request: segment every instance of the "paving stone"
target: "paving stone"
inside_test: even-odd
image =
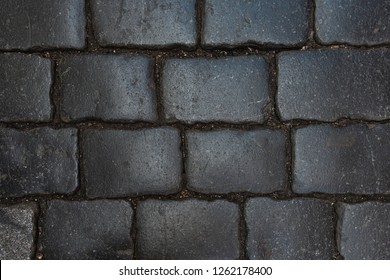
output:
[[[250,259],[293,259],[297,260],[308,259],[331,259],[335,251],[333,216],[333,210],[330,203],[314,199],[296,199],[285,201],[276,201],[269,198],[251,198],[247,203],[245,210],[245,214],[248,232],[247,247],[248,255]]]
[[[10,50],[13,49],[20,49],[25,50],[33,48],[47,49],[58,48],[73,48],[80,49],[84,47],[85,43],[85,26],[86,24],[84,6],[85,6],[84,0],[31,0],[27,1],[23,0],[2,0],[0,14],[0,49]]]
[[[239,210],[236,204],[226,201],[221,200],[213,201],[204,201],[193,199],[182,201],[172,201],[148,200],[140,202],[137,207],[137,255],[142,259],[238,259],[239,255],[239,234],[238,230],[239,222]]]
[[[148,194],[164,194],[175,193],[180,186],[182,169],[181,165],[180,135],[178,130],[171,128],[157,128],[155,129],[145,129],[133,131],[113,130],[90,130],[86,132],[84,144],[84,152],[87,188],[87,194],[91,197],[109,197]]]
[[[265,108],[269,101],[268,90],[268,63],[263,57],[255,56],[231,57],[216,59],[199,58],[179,59],[170,59],[164,65],[162,82],[165,117],[170,121],[180,120],[191,123],[196,122],[217,121],[236,122],[263,122],[265,117]]]
[[[6,197],[15,196],[21,196],[33,194],[63,194],[73,192],[77,186],[77,130],[75,129],[64,129],[56,130],[47,128],[38,128],[26,131],[4,128],[0,129],[0,196]]]
[[[0,112],[0,121],[50,121],[51,115],[50,88],[52,81],[52,65],[50,60],[35,55],[13,54],[0,54],[0,104],[2,104]]]
[[[188,183],[188,188],[199,192],[210,193],[247,192],[260,193],[268,193],[283,190],[287,181],[286,164],[286,135],[282,131],[274,130],[259,130],[245,131],[220,130],[206,132],[192,131],[187,133],[187,143],[188,157],[186,167],[186,171]]]
[[[346,259],[375,259],[390,260],[390,223],[389,219],[390,215],[390,203],[372,202],[365,202],[358,204],[342,204],[338,209],[339,222],[338,225],[338,242],[340,254]]]
[[[316,30],[318,38],[321,42],[326,44],[341,43],[346,43],[356,45],[372,45],[390,42],[390,1],[364,0],[316,0]]]
[[[133,253],[133,245],[130,233],[133,216],[133,211],[130,204],[124,201],[103,200],[87,201],[63,201],[55,200],[49,202],[47,211],[44,218],[43,233],[43,251],[45,259],[132,259]]]
[[[309,27],[309,1],[303,0],[275,0],[271,1],[225,0],[205,0],[205,8],[203,34],[203,42],[206,46],[225,45],[229,47],[245,44],[251,44],[255,43],[260,44],[293,45],[304,43],[308,37]]]
[[[61,68],[62,90],[62,116],[64,120],[96,119],[111,120],[133,120],[152,121],[157,119],[156,104],[153,86],[152,71],[152,62],[150,58],[139,56],[105,55],[79,55],[75,56],[67,57],[64,61]]]
[[[34,204],[17,204],[19,205],[7,206],[0,206],[0,260],[16,260],[31,259],[34,252],[34,238],[35,234],[34,229],[34,219],[36,208]]]
[[[390,153],[390,125],[373,125],[369,127],[358,124],[340,128],[329,125],[320,125],[304,127],[297,130],[293,138],[295,150],[294,153],[294,191],[301,193],[315,192],[334,193],[375,194],[378,193],[389,194],[390,174],[389,175],[390,165],[389,159]]]
[[[99,0],[92,0],[91,4],[92,6],[95,34],[100,44],[104,46],[141,46],[146,47],[179,45],[190,46],[194,46],[196,42],[196,0],[149,0],[145,1],[135,0],[115,0],[111,1]]]
[[[382,120],[390,118],[390,80],[386,77],[390,76],[390,52],[385,49],[359,50],[325,50],[290,52],[282,53],[278,60],[278,87],[277,102],[282,120],[297,119],[303,119],[327,121],[334,121],[340,118]]]

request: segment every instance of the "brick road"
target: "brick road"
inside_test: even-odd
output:
[[[0,259],[390,259],[390,1],[344,0],[111,0],[0,0]]]

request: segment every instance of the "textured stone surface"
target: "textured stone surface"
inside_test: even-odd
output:
[[[198,58],[182,59],[170,59],[164,65],[162,82],[165,117],[171,121],[179,120],[189,122],[223,121],[228,122],[264,122],[264,109],[268,102],[268,66],[266,61],[263,57],[253,56],[246,57],[229,57],[217,59]]]
[[[201,132],[187,132],[187,143],[188,157],[186,167],[186,171],[188,183],[188,187],[196,191],[207,193],[221,193],[238,192],[269,193],[274,191],[283,190],[287,181],[286,164],[286,157],[285,134],[281,131],[271,130],[236,131],[232,130],[219,130],[221,131]]]
[[[335,252],[333,218],[332,207],[330,203],[312,199],[296,199],[285,201],[277,201],[267,198],[251,198],[247,203],[245,210],[245,214],[248,232],[247,245],[248,255],[250,259],[331,259]]]
[[[26,131],[2,128],[0,131],[0,196],[22,196],[32,194],[65,193],[70,193],[74,191],[77,185],[77,172],[78,172],[76,155],[77,153],[77,133],[76,129],[64,129],[56,130],[49,128],[38,128]]]
[[[326,44],[339,43],[347,43],[357,45],[372,45],[390,42],[390,1],[378,0],[316,0],[316,31],[318,38],[321,42]]]
[[[308,5],[309,1],[303,0],[283,0],[261,1],[235,0],[205,0],[205,6],[203,42],[206,46],[225,45],[239,45],[249,43],[287,45],[293,45],[302,43],[307,39],[309,28],[309,9]]]
[[[65,1],[61,0],[2,0],[0,12],[0,49],[20,49],[24,50],[34,48],[74,48],[79,49],[84,47],[85,43],[85,26],[86,24],[84,6],[84,0],[69,0]]]
[[[52,65],[50,60],[35,55],[13,54],[0,54],[0,102],[1,106],[0,113],[0,121],[49,121],[51,116],[50,88],[52,81]]]
[[[338,228],[338,242],[340,254],[346,259],[377,259],[390,260],[390,203],[370,202],[365,202],[358,204],[341,204],[338,210],[339,219]]]
[[[293,138],[293,144],[295,148],[294,155],[294,183],[293,187],[294,191],[301,193],[313,192],[336,193],[345,193],[368,194],[383,193],[390,194],[390,173],[389,175],[390,165],[389,157],[390,155],[390,125],[373,125],[369,127],[362,125],[351,125],[339,128],[329,125],[318,125],[316,126],[310,126],[298,129]]]
[[[43,244],[44,257],[47,259],[132,259],[133,255],[133,247],[132,240],[130,236],[133,212],[130,203],[123,201],[104,200],[86,201],[65,201],[56,200],[48,202],[48,210],[44,218],[43,233]]]
[[[137,195],[155,193],[173,193],[177,191],[180,185],[182,168],[181,167],[180,135],[178,130],[171,128],[158,128],[154,129],[145,129],[134,131],[108,130],[101,131],[95,130],[87,131],[84,143],[84,150],[85,166],[87,186],[87,194],[92,197],[107,196],[111,197],[116,196]]]
[[[196,41],[196,23],[195,0],[124,0],[114,0],[110,1],[100,0],[93,0],[91,1],[94,18],[95,33],[100,44],[105,46],[110,45],[122,46],[133,45],[138,45],[146,47],[178,45],[194,46]]]
[[[238,237],[239,211],[237,204],[222,200],[212,201],[204,201],[192,199],[183,201],[171,201],[149,200],[140,202],[137,207],[137,254],[139,258],[144,259],[237,259],[239,256],[239,241]]]
[[[390,118],[390,81],[388,77],[390,73],[390,52],[386,49],[375,49],[371,50],[320,50],[282,53],[278,60],[278,87],[277,102],[282,120],[297,119],[309,119],[327,121],[333,121],[340,118],[349,118],[379,120]]]
[[[146,57],[136,56],[112,55],[81,55],[68,57],[64,61],[61,68],[62,92],[63,99],[62,104],[63,118],[66,120],[89,119],[118,120],[138,120],[151,121],[156,119],[157,117],[152,75],[152,60]]]
[[[19,205],[7,206],[0,206],[0,260],[18,260],[29,259],[32,257],[34,248],[34,238],[35,234],[34,229],[34,217],[36,208],[34,204],[17,204]]]

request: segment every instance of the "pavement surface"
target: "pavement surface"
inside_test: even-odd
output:
[[[390,259],[390,0],[119,0],[0,0],[0,259]]]

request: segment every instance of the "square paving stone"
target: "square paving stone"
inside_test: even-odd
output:
[[[346,43],[356,45],[372,45],[386,43],[390,43],[390,2],[383,0],[315,0],[316,8],[316,33],[321,43],[329,44],[338,43]]]
[[[157,119],[156,105],[152,75],[152,61],[149,57],[137,56],[111,55],[79,55],[65,58],[62,64],[60,73],[62,82],[62,117],[65,121],[85,119],[120,120],[134,120],[152,121]]]
[[[287,181],[285,132],[275,130],[257,130],[247,131],[220,130],[207,132],[193,131],[187,132],[187,143],[188,157],[186,165],[186,171],[188,182],[188,188],[197,191],[207,193],[250,192],[255,193],[267,193],[284,190]]]
[[[245,44],[264,44],[287,45],[295,45],[303,42],[307,39],[309,30],[309,1],[305,0],[237,0],[205,0],[205,4],[203,43],[207,46],[223,45],[228,47]]]
[[[139,203],[137,207],[137,235],[136,252],[138,257],[143,259],[238,259],[239,255],[239,210],[237,205],[231,202],[221,200],[213,201],[192,200],[178,201],[147,200]]]
[[[0,205],[0,260],[20,260],[33,258],[34,250],[34,244],[35,230],[34,223],[36,208],[36,204],[16,204],[18,205],[8,206]]]
[[[247,203],[245,210],[245,214],[248,232],[247,245],[248,255],[250,259],[288,259],[296,260],[313,259],[331,259],[335,251],[336,246],[334,237],[333,214],[333,209],[330,203],[314,199],[296,199],[285,201],[276,201],[269,198],[251,198]]]
[[[32,55],[18,54],[0,54],[0,121],[50,121],[51,115],[50,89],[52,84],[52,64],[50,60],[38,56]]]
[[[85,43],[85,30],[86,20],[84,8],[85,4],[83,0],[2,0],[0,12],[0,49],[10,50],[13,49],[20,49],[25,50],[33,48],[47,49],[58,48],[73,48],[80,49],[84,47]]]
[[[133,255],[133,245],[130,233],[133,216],[133,211],[130,203],[123,201],[104,200],[86,201],[65,201],[55,200],[49,202],[44,218],[43,231],[43,253],[45,259],[105,259],[109,260],[122,259],[132,259]]]
[[[294,154],[294,168],[293,191],[300,193],[318,192],[327,193],[378,194],[389,194],[390,190],[389,186],[390,182],[390,163],[389,159],[390,155],[390,125],[373,125],[369,127],[365,125],[357,124],[344,127],[335,127],[331,125],[321,125],[309,126],[297,129],[293,136]]]
[[[93,19],[96,36],[100,44],[104,46],[140,46],[147,47],[180,45],[189,46],[194,46],[196,42],[196,0],[114,0],[110,1],[102,0],[92,0]]]
[[[175,193],[180,187],[182,169],[180,145],[180,135],[178,130],[171,128],[158,128],[154,129],[146,129],[129,131],[119,130],[90,130],[86,132],[84,144],[84,151],[85,167],[87,186],[87,196],[94,197],[135,196],[145,194],[164,194]]]
[[[77,129],[63,129],[55,130],[47,127],[28,130],[29,131],[4,128],[0,129],[0,197],[23,196],[33,194],[65,194],[72,193],[77,187],[78,168],[77,159]]]
[[[346,259],[350,259],[355,260],[359,259],[370,260],[390,260],[390,203],[372,202],[365,202],[358,204],[341,204],[338,209],[339,220],[338,227],[338,242],[340,254]]]
[[[163,101],[165,116],[169,121],[182,121],[190,123],[198,122],[219,121],[238,123],[243,122],[263,122],[265,118],[265,108],[269,101],[268,74],[268,64],[265,58],[260,56],[242,56],[240,57],[228,57],[216,59],[201,58],[173,59],[167,60],[164,66],[162,79]]]

